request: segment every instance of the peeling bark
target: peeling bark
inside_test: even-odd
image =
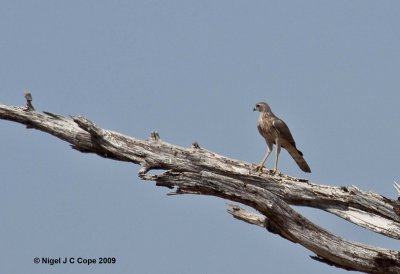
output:
[[[400,202],[386,198],[374,192],[364,192],[353,186],[334,187],[312,183],[305,179],[291,177],[286,175],[273,175],[266,170],[255,173],[253,164],[224,157],[202,148],[196,142],[191,148],[184,148],[162,141],[157,133],[152,133],[150,140],[141,140],[112,131],[99,128],[93,123],[81,116],[71,118],[48,112],[40,113],[28,108],[0,105],[0,119],[13,121],[50,134],[71,144],[72,148],[85,153],[93,153],[109,159],[131,162],[140,165],[139,177],[145,180],[155,181],[156,185],[174,189],[173,194],[192,194],[216,196],[252,207],[260,213],[251,213],[237,206],[229,206],[228,212],[240,220],[266,228],[270,232],[278,234],[284,238],[302,245],[316,254],[313,259],[348,270],[354,270],[372,273],[400,273],[400,252],[361,244],[345,240],[314,224],[292,209],[289,205],[306,206],[323,210],[338,216],[348,221],[377,233],[396,239],[400,239]],[[153,169],[164,170],[164,174],[148,175],[148,171]]]

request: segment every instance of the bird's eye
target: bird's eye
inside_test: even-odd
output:
[[[259,108],[260,105],[258,104],[256,104],[256,108]]]

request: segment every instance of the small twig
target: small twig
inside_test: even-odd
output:
[[[26,106],[25,110],[28,111],[34,111],[35,109],[32,104],[32,96],[29,90],[25,90],[24,95],[24,96],[26,100]]]
[[[201,148],[198,143],[199,142],[196,142],[192,143],[192,148],[195,149],[201,149]]]
[[[50,112],[46,111],[43,111],[43,113],[55,119],[63,120],[67,120],[66,119],[64,116]]]
[[[266,228],[266,225],[268,221],[266,217],[262,215],[257,213],[251,212],[237,205],[226,203],[227,207],[228,207],[227,212],[232,215],[236,219],[244,221],[250,224],[257,225],[261,227]]]
[[[400,197],[400,185],[395,181],[393,185],[394,187],[397,191]]]
[[[154,141],[158,141],[160,138],[159,133],[156,131],[152,131],[150,137],[150,139]]]

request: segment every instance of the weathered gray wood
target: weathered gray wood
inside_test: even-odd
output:
[[[316,259],[342,268],[374,273],[400,273],[400,252],[350,242],[336,236],[310,222],[292,209],[288,204],[313,207],[324,210],[370,230],[400,240],[400,230],[399,201],[388,199],[376,193],[362,191],[354,187],[335,187],[316,184],[303,179],[295,178],[284,175],[273,176],[267,172],[255,172],[252,164],[224,157],[196,146],[184,148],[167,143],[157,138],[141,140],[108,130],[101,129],[84,117],[74,117],[70,118],[47,112],[45,114],[19,107],[0,105],[0,118],[24,124],[28,127],[44,131],[70,143],[73,148],[82,152],[93,153],[111,159],[131,162],[142,166],[139,175],[142,179],[156,181],[156,185],[174,188],[176,194],[190,193],[216,196],[251,206],[262,213],[264,219],[256,217],[256,221],[250,222],[252,215],[238,214],[243,210],[229,211],[237,218],[266,227],[269,231],[277,233],[283,237],[306,247],[317,255]],[[158,175],[146,175],[150,169],[159,169],[167,171]]]

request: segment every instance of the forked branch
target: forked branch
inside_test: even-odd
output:
[[[400,252],[361,244],[345,240],[314,224],[292,209],[289,205],[307,206],[324,210],[377,233],[400,240],[400,226],[399,201],[389,199],[372,192],[364,192],[355,187],[335,187],[316,184],[306,180],[283,175],[274,176],[267,172],[255,172],[252,164],[224,157],[202,148],[197,143],[189,148],[184,148],[167,143],[159,139],[158,133],[153,133],[149,140],[141,140],[108,130],[102,129],[83,117],[68,117],[48,112],[40,113],[28,108],[0,105],[0,119],[10,120],[46,132],[71,144],[72,148],[85,153],[94,153],[106,158],[138,164],[142,167],[139,172],[139,177],[146,180],[156,181],[156,185],[174,189],[173,194],[192,194],[216,196],[252,207],[261,214],[249,212],[237,206],[229,206],[228,212],[238,219],[267,228],[271,232],[278,234],[289,240],[302,245],[315,253],[314,259],[345,269],[374,273],[400,273]],[[147,172],[153,169],[158,169],[166,171],[158,175],[148,175]]]

